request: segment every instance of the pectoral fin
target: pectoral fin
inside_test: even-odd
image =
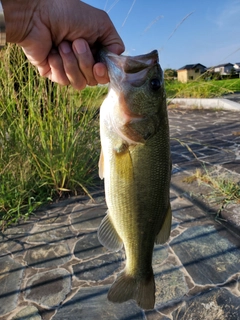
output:
[[[102,149],[101,151],[98,165],[99,167],[99,176],[102,180],[104,177],[104,157]]]
[[[102,221],[99,227],[98,232],[98,237],[99,241],[103,246],[112,251],[118,251],[122,248],[123,244],[123,243],[117,232],[114,227],[112,223],[108,214],[107,214]]]
[[[159,232],[156,237],[155,242],[157,244],[164,244],[168,239],[170,235],[171,230],[172,214],[170,203],[165,218],[165,219],[161,228]]]

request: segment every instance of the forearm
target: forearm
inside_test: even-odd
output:
[[[31,19],[34,10],[36,6],[37,1],[33,0],[1,0],[4,12],[6,28],[6,38],[7,42],[20,43],[26,36],[28,32],[31,28]]]

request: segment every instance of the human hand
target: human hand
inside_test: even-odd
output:
[[[19,44],[32,64],[36,66],[41,76],[47,77],[53,81],[65,85],[71,84],[75,88],[81,90],[87,85],[94,85],[98,83],[106,83],[109,81],[106,67],[101,63],[95,63],[93,55],[99,43],[113,53],[120,54],[124,51],[124,45],[107,14],[103,11],[90,6],[79,0],[17,0],[2,0],[3,7],[5,16],[7,41]]]

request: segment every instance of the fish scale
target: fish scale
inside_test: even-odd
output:
[[[124,247],[126,254],[126,265],[109,290],[108,299],[113,302],[123,302],[133,298],[142,309],[153,309],[155,302],[155,286],[152,265],[152,256],[154,243],[164,243],[168,239],[171,227],[171,211],[169,197],[171,166],[168,119],[162,71],[159,65],[157,51],[144,55],[132,57],[118,56],[103,50],[100,54],[101,61],[107,65],[110,79],[110,87],[109,92],[100,109],[100,132],[102,149],[99,164],[99,172],[104,181],[108,212],[100,226],[98,232],[99,241],[110,250],[116,251]]]

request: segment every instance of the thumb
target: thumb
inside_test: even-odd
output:
[[[119,55],[124,52],[125,48],[123,43],[118,44],[116,43],[108,45],[105,47],[111,52]]]

